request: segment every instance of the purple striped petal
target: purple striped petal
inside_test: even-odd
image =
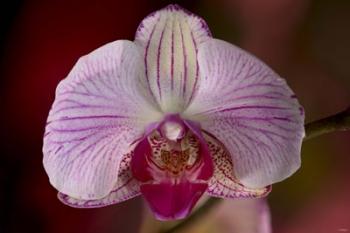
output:
[[[150,101],[150,94],[147,89],[144,80],[144,68],[142,58],[137,47],[131,41],[117,41],[106,45],[79,59],[77,63],[67,77],[57,86],[56,97],[48,118],[44,140],[43,152],[44,156],[44,167],[49,176],[51,184],[60,192],[76,199],[93,200],[104,198],[118,185],[118,173],[123,156],[132,150],[131,144],[143,134],[146,125],[158,119],[158,114]]]
[[[271,186],[256,189],[247,187],[240,183],[234,175],[234,165],[229,154],[225,148],[223,144],[222,144],[212,136],[205,134],[205,139],[208,144],[210,153],[212,157],[214,165],[214,174],[211,178],[208,184],[208,188],[206,192],[209,195],[222,198],[231,198],[235,199],[242,198],[258,198],[266,196],[271,190]]]
[[[78,199],[74,198],[62,193],[58,193],[58,198],[65,204],[77,208],[94,208],[106,206],[118,203],[132,198],[140,195],[140,188],[139,183],[132,175],[130,167],[130,162],[134,152],[133,151],[124,155],[119,167],[118,178],[115,186],[112,191],[105,197],[101,199],[92,200],[88,200]]]
[[[183,115],[188,118],[201,123],[202,129],[211,133],[224,144],[231,156],[234,166],[234,175],[244,185],[253,188],[261,188],[282,180],[288,177],[300,167],[300,152],[302,139],[304,135],[304,113],[294,94],[283,79],[255,57],[232,45],[223,41],[212,39],[201,45],[198,50],[198,59],[201,76],[201,80],[197,94],[189,107]]]
[[[198,46],[210,38],[210,32],[205,22],[200,18],[188,12],[176,5],[171,5],[159,11],[153,13],[142,21],[137,31],[135,38],[135,43],[139,45],[144,54],[144,62],[146,69],[146,79],[150,90],[153,94],[153,98],[157,101],[164,112],[181,112],[186,107],[193,97],[198,86],[199,74],[199,67],[197,61],[197,52]]]

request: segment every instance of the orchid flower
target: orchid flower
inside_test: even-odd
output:
[[[138,28],[134,41],[118,40],[105,45],[79,59],[69,74],[57,87],[55,100],[48,116],[43,148],[43,163],[51,183],[59,192],[58,197],[65,204],[79,208],[95,208],[118,203],[142,194],[156,218],[163,220],[185,218],[203,194],[225,198],[256,198],[265,196],[271,191],[271,184],[287,178],[299,168],[301,143],[304,135],[304,113],[294,94],[285,81],[260,60],[232,44],[213,38],[204,20],[176,5],[170,5],[145,17]]]

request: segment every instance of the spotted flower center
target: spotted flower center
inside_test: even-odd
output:
[[[161,159],[165,166],[165,169],[172,173],[172,175],[176,176],[177,175],[187,167],[186,165],[189,159],[189,150],[181,151],[171,150],[173,151],[161,150]]]
[[[148,139],[152,151],[148,159],[148,163],[151,169],[151,173],[153,172],[155,178],[160,181],[167,178],[171,178],[178,181],[190,172],[197,168],[195,167],[201,162],[199,152],[199,142],[191,132],[187,132],[185,136],[181,139],[176,141],[170,140],[166,137],[162,137],[158,131],[155,131]],[[155,176],[158,172],[162,172],[160,176]]]

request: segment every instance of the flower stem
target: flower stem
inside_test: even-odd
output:
[[[303,141],[319,136],[336,131],[343,131],[350,130],[350,107],[347,108],[347,109],[334,115],[318,120],[312,122],[305,125],[306,136]]]
[[[318,136],[329,133],[337,131],[343,131],[350,130],[350,106],[347,109],[334,115],[318,120],[305,124],[305,129],[306,135],[303,141],[305,141]],[[209,198],[204,204],[197,209],[188,217],[176,225],[166,230],[160,231],[160,233],[173,233],[188,226],[211,210],[215,206],[220,203],[221,199],[217,198]]]

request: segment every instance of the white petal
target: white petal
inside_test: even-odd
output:
[[[130,166],[131,157],[134,152],[123,155],[123,159],[120,164],[119,172],[118,176],[118,180],[112,192],[111,192],[105,197],[101,199],[93,200],[86,200],[78,199],[74,198],[62,193],[58,193],[58,198],[65,204],[73,207],[80,208],[96,208],[110,205],[122,202],[137,196],[140,195],[140,189],[139,182],[135,179],[133,177],[131,173]]]
[[[197,47],[210,38],[210,33],[206,24],[202,19],[184,10],[176,5],[169,5],[169,6],[146,17],[141,23],[137,31],[134,43],[138,44],[144,53],[144,61],[146,69],[146,77],[149,88],[153,94],[154,99],[158,102],[161,108],[165,112],[181,112],[188,104],[192,98],[197,87],[199,76],[199,72],[197,60]]]
[[[81,58],[74,67],[66,79],[59,84],[56,91],[56,97],[49,115],[45,133],[43,150],[44,156],[44,167],[49,176],[51,184],[60,192],[75,198],[89,200],[103,198],[111,192],[118,180],[118,170],[123,155],[131,151],[131,143],[142,136],[145,127],[150,121],[155,121],[159,118],[158,114],[150,101],[150,96],[143,80],[144,68],[141,56],[136,46],[131,41],[117,41],[106,45]]]
[[[257,198],[266,196],[271,190],[271,186],[256,189],[247,187],[239,183],[236,177],[234,177],[234,165],[231,160],[230,156],[223,145],[213,137],[207,134],[204,134],[207,143],[213,160],[214,168],[214,174],[209,181],[208,188],[206,192],[208,195],[223,198],[229,198],[236,199],[245,198]]]
[[[259,60],[240,49],[226,42],[213,39],[199,46],[198,56],[201,78],[198,91],[192,103],[183,115],[187,118],[201,122],[202,128],[212,134],[223,143],[230,153],[235,167],[235,176],[244,185],[253,188],[260,188],[285,179],[297,170],[300,165],[300,156],[301,144],[304,133],[304,113],[295,96],[284,80]]]

